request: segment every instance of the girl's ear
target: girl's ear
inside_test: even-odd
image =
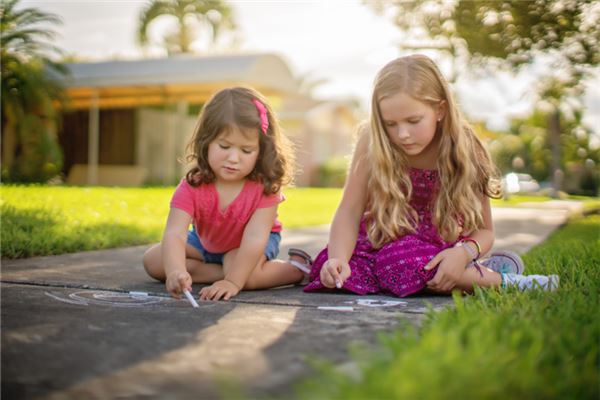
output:
[[[437,107],[436,113],[436,117],[437,121],[441,121],[446,115],[447,114],[448,104],[446,100],[441,100]]]

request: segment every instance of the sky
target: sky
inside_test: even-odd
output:
[[[403,38],[388,16],[378,15],[360,0],[295,1],[287,0],[237,0],[228,2],[232,6],[237,27],[235,35],[223,36],[223,43],[234,46],[238,51],[248,53],[264,52],[275,53],[283,57],[295,76],[307,76],[309,80],[324,80],[313,92],[320,98],[356,98],[366,111],[369,103],[373,80],[378,70],[391,60],[407,53],[398,50]],[[145,55],[158,56],[157,49],[143,52],[136,42],[137,16],[146,2],[141,0],[22,0],[19,7],[35,7],[47,12],[52,12],[62,17],[64,24],[56,29],[59,35],[55,43],[68,53],[89,61],[141,58]],[[516,77],[506,73],[497,73],[479,79],[462,78],[457,81],[454,88],[463,110],[471,121],[485,121],[490,129],[506,129],[511,117],[526,116],[534,103],[530,88],[536,83],[534,75],[523,73]],[[590,89],[600,86],[600,76],[590,87],[585,96],[586,116],[584,120],[600,138],[600,91]],[[168,21],[157,21],[150,36],[167,27]],[[440,58],[442,72],[450,72]]]

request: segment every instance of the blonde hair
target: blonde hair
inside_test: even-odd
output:
[[[483,145],[461,114],[446,81],[433,61],[424,55],[413,55],[399,58],[387,64],[376,76],[372,100],[372,112],[370,122],[370,142],[368,156],[371,163],[371,172],[368,184],[369,200],[367,204],[367,230],[369,238],[375,248],[408,233],[415,232],[418,216],[409,203],[412,193],[412,187],[407,162],[403,152],[395,147],[390,141],[385,130],[379,105],[382,100],[400,93],[404,93],[435,108],[446,102],[447,110],[436,131],[439,148],[437,167],[440,181],[433,210],[433,222],[442,238],[447,241],[455,241],[461,232],[468,233],[483,227],[481,200],[483,196],[498,198],[501,194],[497,170]]]
[[[248,179],[263,183],[265,194],[275,194],[292,181],[294,159],[291,145],[289,141],[282,133],[275,115],[263,96],[254,89],[242,87],[235,87],[222,90],[213,95],[202,109],[193,135],[186,148],[186,162],[194,164],[186,175],[187,182],[193,186],[214,182],[215,176],[208,163],[208,145],[222,133],[235,127],[244,130],[257,130],[259,138],[259,154],[255,166]],[[266,107],[269,125],[267,131],[263,134],[261,127],[261,122],[258,108],[253,102],[256,98]]]

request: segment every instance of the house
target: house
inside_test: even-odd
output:
[[[301,170],[310,172],[297,177],[298,184],[310,184],[316,165],[336,153],[347,151],[351,145],[351,130],[353,110],[339,111],[350,106],[341,103],[336,106],[298,93],[297,81],[284,61],[275,54],[252,54],[202,57],[194,56],[182,56],[159,59],[66,64],[72,75],[65,82],[69,102],[63,113],[62,125],[58,137],[64,152],[64,170],[68,184],[115,185],[174,184],[185,172],[186,166],[180,162],[202,106],[213,93],[225,87],[238,86],[251,86],[263,93],[277,113],[284,131],[295,143]],[[312,116],[331,121],[332,131],[317,133],[312,127]]]
[[[345,158],[349,163],[355,139],[355,132],[359,119],[358,103],[353,99],[335,100],[316,100],[306,96],[290,96],[285,98],[281,110],[278,112],[286,133],[295,144],[295,153],[299,171],[295,180],[297,186],[318,186],[323,184],[320,175],[320,167],[329,160]]]

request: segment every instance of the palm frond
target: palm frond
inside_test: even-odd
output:
[[[53,31],[36,29],[22,29],[11,31],[1,36],[0,42],[3,47],[11,45],[16,42],[35,42],[41,39],[46,39],[51,40],[55,38],[57,34]]]
[[[56,32],[48,27],[50,26],[62,23],[62,19],[56,14],[48,13],[32,8],[28,8],[16,10],[17,0],[4,1],[0,7],[0,14],[2,18],[0,22],[0,46],[3,57],[10,53],[18,54],[22,59],[29,59],[37,57],[43,57],[54,54],[60,57],[63,53],[59,48],[51,43],[56,37]]]
[[[147,44],[148,40],[147,34],[149,25],[158,17],[164,15],[173,15],[174,11],[171,2],[162,0],[148,2],[146,6],[140,13],[138,20],[138,41],[141,46]]]
[[[56,14],[52,13],[44,12],[34,8],[26,8],[16,11],[12,16],[12,21],[22,27],[31,25],[36,24],[44,23],[53,24],[62,24],[62,18]]]
[[[158,17],[168,15],[176,18],[179,26],[178,32],[170,32],[166,34],[168,38],[164,43],[170,47],[177,48],[183,52],[187,51],[190,43],[195,40],[188,35],[192,31],[186,24],[186,17],[192,16],[206,27],[210,27],[212,31],[212,42],[216,39],[218,32],[225,29],[234,29],[235,25],[233,20],[232,11],[229,5],[224,0],[155,0],[147,3],[146,7],[141,11],[138,20],[138,30],[137,34],[139,44],[143,46],[148,43],[148,29],[152,22]],[[211,18],[211,13],[217,13],[220,18]]]
[[[52,56],[63,55],[62,51],[52,43],[56,33],[50,27],[61,22],[61,17],[32,8],[17,9],[18,0],[3,0],[0,4],[0,22],[1,110],[2,137],[4,145],[3,154],[2,177],[19,181],[45,181],[60,170],[62,163],[62,156],[52,127],[59,115],[54,105],[55,101],[64,102],[66,96],[60,80],[56,78],[67,73],[66,67],[53,60]],[[49,174],[48,165],[54,166]]]

